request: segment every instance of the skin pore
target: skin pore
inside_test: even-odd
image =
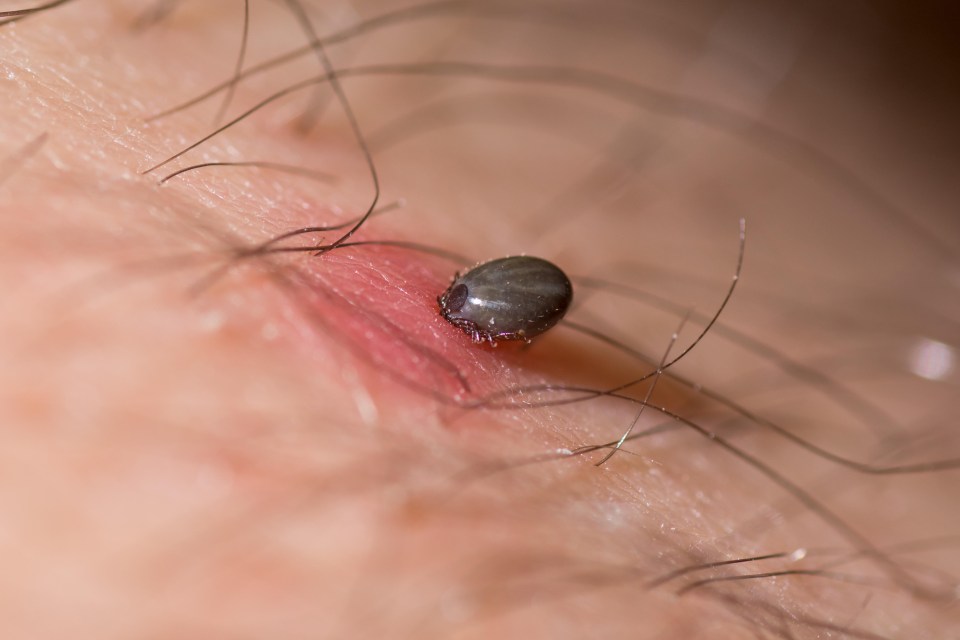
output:
[[[880,475],[854,471],[822,452],[877,468],[956,459],[958,263],[956,88],[949,77],[948,12],[937,3],[874,2],[853,8],[764,2],[620,3],[443,3],[326,48],[376,165],[385,212],[367,221],[354,240],[417,242],[465,257],[466,263],[405,247],[380,245],[238,257],[241,252],[294,229],[354,221],[372,202],[371,175],[329,81],[290,93],[157,171],[143,173],[280,90],[325,73],[314,52],[250,78],[200,104],[153,118],[231,78],[242,46],[243,1],[76,0],[1,28],[0,288],[2,295],[0,498],[0,629],[10,638],[374,638],[945,638],[956,632],[959,525],[956,469]],[[573,277],[576,294],[568,320],[530,345],[478,346],[439,317],[435,301],[455,272],[482,260],[525,253],[551,259]],[[605,390],[652,372],[687,314],[671,358],[687,348],[721,304],[737,265],[739,218],[748,221],[743,271],[730,303],[702,342],[660,378],[634,433],[656,429],[596,467],[608,448],[571,456],[579,447],[615,442],[637,415],[638,405],[609,397],[547,407],[578,388]],[[246,69],[306,44],[305,30],[284,2],[252,2],[243,65]],[[401,8],[390,2],[303,3],[317,34],[330,34]],[[334,231],[290,237],[281,246],[317,247],[343,234]],[[275,163],[269,166],[208,166],[159,182],[178,169],[204,162]],[[645,354],[646,363],[573,326],[584,327]],[[492,66],[527,70],[519,82],[489,72]],[[823,450],[814,453],[774,432],[771,424]],[[796,574],[731,581],[701,581],[786,571]],[[642,401],[649,381],[624,392]]]

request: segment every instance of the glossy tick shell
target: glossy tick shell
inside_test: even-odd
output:
[[[485,341],[494,346],[498,340],[523,340],[527,342],[551,328],[564,316],[572,301],[572,286],[565,273],[549,261],[524,255],[498,259],[481,264],[462,274],[458,274],[450,286],[438,299],[441,314],[446,320],[466,333],[477,343]]]

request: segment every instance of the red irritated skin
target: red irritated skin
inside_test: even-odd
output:
[[[439,3],[327,47],[379,171],[382,206],[406,205],[370,219],[351,241],[413,242],[463,256],[463,262],[397,244],[249,255],[250,249],[291,230],[356,220],[373,200],[370,174],[334,94],[311,86],[276,101],[157,172],[142,173],[272,94],[319,73],[315,52],[250,78],[208,101],[155,120],[151,117],[305,41],[287,3],[253,2],[242,65],[243,3],[74,0],[0,29],[0,300],[0,561],[0,635],[5,638],[723,638],[947,638],[955,636],[958,514],[955,470],[874,474],[873,469],[956,457],[957,185],[948,169],[955,167],[957,94],[941,73],[957,47],[936,1],[818,8],[706,1],[651,8],[633,3]],[[566,320],[532,342],[480,346],[440,316],[437,301],[457,272],[494,257],[540,255],[563,267],[578,290]],[[692,342],[723,298],[735,269],[738,219],[749,221],[745,266],[731,302],[701,344],[663,375],[640,416],[650,380],[622,389],[628,400],[596,394],[651,373],[687,317],[671,358]],[[308,3],[305,10],[323,35],[393,11],[393,3]],[[309,249],[337,239],[336,231],[290,237],[277,246]],[[455,61],[511,66],[499,82]],[[634,439],[602,466],[595,465],[633,423]],[[435,73],[415,76],[385,64],[427,62]],[[607,79],[586,88],[573,71],[590,69]],[[169,172],[208,161],[216,164],[158,183]]]
[[[290,287],[291,303],[299,307],[304,324],[298,335],[316,333],[317,327],[323,327],[324,341],[334,336],[352,357],[365,361],[377,378],[386,378],[433,402],[465,404],[494,392],[507,390],[513,376],[508,347],[500,352],[479,348],[441,317],[436,306],[437,291],[443,289],[451,271],[463,264],[429,256],[417,251],[373,244],[347,247],[305,261],[280,275]]]

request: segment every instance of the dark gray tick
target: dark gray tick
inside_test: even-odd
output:
[[[529,343],[532,338],[545,332],[562,319],[571,304],[573,292],[569,279],[558,267],[543,259],[525,256],[515,256],[490,261],[477,266],[462,274],[457,274],[449,287],[438,299],[441,315],[449,322],[469,335],[475,343],[487,342],[495,347],[498,340],[522,340]]]

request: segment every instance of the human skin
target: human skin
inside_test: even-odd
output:
[[[841,457],[884,467],[960,457],[955,431],[958,373],[936,366],[956,344],[958,255],[956,89],[937,69],[951,52],[936,28],[947,10],[935,4],[877,4],[847,11],[704,2],[673,9],[621,5],[452,12],[383,29],[327,51],[338,69],[377,63],[452,60],[598,70],[686,100],[623,100],[593,87],[564,88],[532,77],[519,84],[480,78],[353,77],[340,80],[375,160],[385,205],[404,199],[403,208],[369,220],[358,239],[413,241],[480,260],[523,252],[549,258],[574,275],[577,298],[568,318],[646,353],[652,367],[562,324],[527,347],[478,345],[439,317],[435,300],[461,266],[427,253],[383,245],[237,259],[236,251],[304,226],[342,222],[363,214],[373,197],[370,175],[336,96],[328,87],[291,94],[158,171],[144,172],[212,131],[222,96],[163,118],[149,118],[230,78],[240,41],[241,2],[183,3],[159,21],[134,27],[150,3],[79,0],[2,28],[0,215],[2,504],[0,630],[8,638],[626,637],[635,638],[948,638],[957,632],[957,470],[879,476],[851,471],[769,433],[765,419]],[[607,449],[569,456],[579,447],[616,441],[639,408],[611,398],[553,407],[494,408],[489,398],[533,383],[606,389],[651,372],[690,308],[673,356],[690,344],[720,304],[737,266],[739,218],[747,227],[742,276],[716,327],[669,372],[697,383],[693,389],[664,374],[636,430],[669,423],[672,429],[632,442],[599,468]],[[254,3],[248,60],[256,62],[304,43],[304,33],[282,3]],[[293,82],[322,73],[315,56],[237,86],[231,117]],[[393,6],[310,6],[318,33],[329,33]],[[330,174],[325,180],[263,167],[209,167],[157,184],[164,175],[193,162],[271,161]],[[594,291],[576,276],[591,276],[668,298],[681,312],[667,313],[611,289]],[[695,579],[796,569],[815,572],[841,557],[834,574],[779,576],[680,590]],[[685,566],[803,550],[800,554],[654,582]],[[680,415],[771,468],[783,482],[668,417]],[[286,246],[315,246],[338,237],[330,232],[291,239]],[[325,107],[307,131],[301,116],[313,99]],[[738,403],[753,413],[740,416],[710,394]]]

